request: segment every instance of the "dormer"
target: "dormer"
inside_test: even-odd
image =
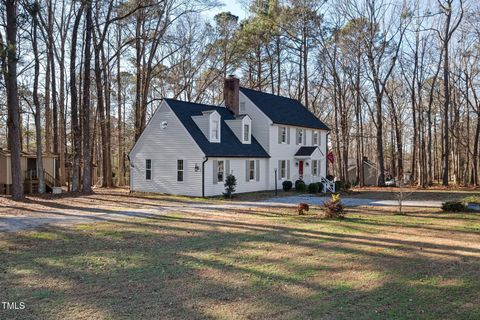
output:
[[[252,128],[252,119],[247,115],[240,115],[235,117],[235,119],[225,121],[230,128],[234,133],[239,140],[244,144],[251,144]]]
[[[192,116],[193,120],[200,129],[207,139],[212,143],[221,143],[221,117],[219,113],[215,110],[202,111],[202,115],[196,116]]]

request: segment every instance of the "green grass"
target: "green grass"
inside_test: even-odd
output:
[[[443,214],[431,209],[409,209],[406,216],[393,215],[387,208],[367,209],[349,209],[345,220],[325,220],[316,215],[298,216],[291,212],[264,208],[240,213],[226,212],[208,215],[187,215],[179,213],[147,219],[134,219],[122,222],[81,225],[69,228],[57,227],[0,235],[0,301],[24,301],[27,309],[16,311],[0,310],[0,319],[284,319],[479,319],[480,265],[480,214]]]

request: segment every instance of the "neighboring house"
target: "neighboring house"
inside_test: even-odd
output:
[[[37,162],[36,153],[21,152],[20,157],[21,179],[24,184],[24,189],[26,193],[36,193],[38,190],[38,183],[36,166]],[[0,194],[10,194],[12,181],[11,168],[11,156],[9,151],[0,149]],[[58,181],[56,180],[55,169],[57,159],[57,155],[48,155],[44,154],[42,158],[45,180],[47,191],[51,191],[53,187],[58,186]]]
[[[363,162],[364,184],[366,186],[373,186],[377,185],[378,171],[377,165],[371,161],[367,157],[363,157]],[[353,160],[349,161],[350,165],[348,169],[348,181],[355,183],[357,175],[357,167],[356,160],[352,159]]]
[[[130,184],[131,191],[154,192],[194,196],[206,196],[221,195],[225,188],[224,182],[227,174],[234,174],[237,180],[236,192],[249,192],[282,188],[282,181],[302,179],[307,183],[321,181],[326,174],[327,135],[329,128],[296,100],[239,87],[239,80],[233,76],[225,79],[225,107],[185,102],[169,99],[163,100],[129,154],[131,175]]]

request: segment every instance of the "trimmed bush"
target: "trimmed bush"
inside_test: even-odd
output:
[[[306,184],[303,181],[299,180],[295,183],[295,188],[297,192],[305,192],[307,188]]]
[[[311,183],[308,185],[308,189],[309,193],[314,193],[312,194],[318,193],[319,189],[319,187],[317,183]]]
[[[463,202],[459,201],[449,201],[442,203],[442,210],[446,212],[458,212],[467,211],[467,207],[466,206]]]
[[[282,187],[285,192],[287,192],[292,189],[293,185],[293,183],[292,182],[287,180],[288,181],[283,181],[282,183]]]
[[[224,182],[225,191],[223,194],[225,198],[229,198],[230,200],[233,196],[234,191],[235,193],[237,182],[236,183],[236,178],[234,175],[230,174],[226,176],[225,183]]]
[[[317,184],[319,188],[318,191],[319,192],[323,192],[323,186],[324,188],[323,183],[319,182],[315,183]]]
[[[341,219],[345,217],[344,205],[341,201],[340,196],[339,194],[332,194],[332,199],[324,203],[323,208],[325,212],[325,218],[332,219]]]

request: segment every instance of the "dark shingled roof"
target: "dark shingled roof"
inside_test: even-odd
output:
[[[318,147],[316,146],[301,146],[297,152],[296,152],[295,156],[311,156],[313,153]]]
[[[296,126],[326,130],[330,130],[328,127],[298,101],[293,99],[288,98],[241,87],[240,90],[243,93],[275,123]]]
[[[225,122],[225,120],[232,120],[236,118],[231,111],[224,107],[185,102],[171,99],[164,99],[185,127],[206,156],[213,157],[233,157],[270,158],[267,153],[252,135],[251,144],[243,144],[237,137]],[[203,111],[208,111],[215,110],[221,115],[221,143],[211,143],[196,124],[191,116],[201,116]]]

